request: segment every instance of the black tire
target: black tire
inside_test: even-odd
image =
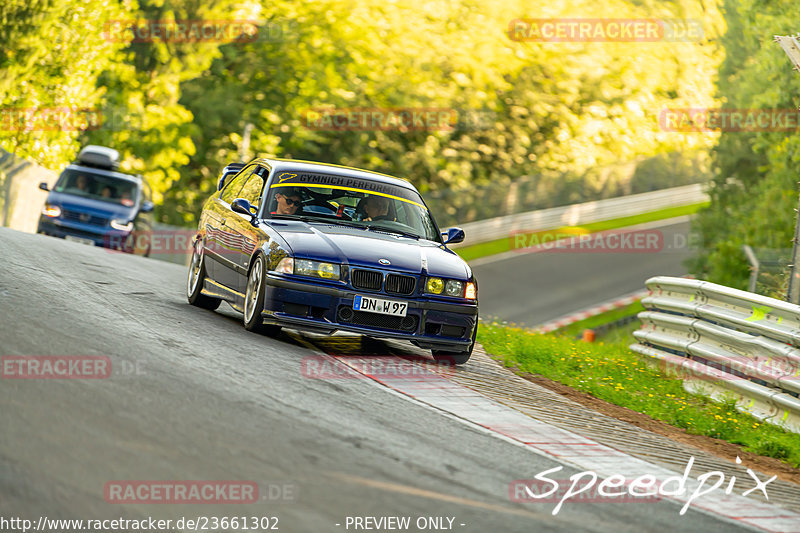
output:
[[[190,304],[199,307],[210,310],[216,310],[219,306],[222,300],[202,294],[202,290],[206,276],[205,272],[203,248],[202,243],[199,239],[193,247],[192,259],[189,266],[189,270],[187,280],[187,297]]]
[[[462,365],[468,362],[472,354],[476,340],[477,326],[476,326],[473,332],[472,341],[467,351],[457,352],[442,350],[432,350],[432,355],[436,362],[441,364],[456,365]]]
[[[259,254],[254,260],[248,276],[248,280],[245,292],[245,297],[243,319],[244,328],[250,331],[264,333],[271,335],[278,333],[282,327],[275,325],[265,325],[261,314],[264,308],[265,295],[266,291],[266,269],[264,257]]]
[[[471,349],[466,352],[453,352],[442,350],[432,350],[433,357],[437,363],[451,365],[462,365],[468,362],[471,356],[472,351]]]

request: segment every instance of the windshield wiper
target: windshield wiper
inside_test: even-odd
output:
[[[333,217],[298,215],[289,215],[273,214],[270,218],[277,218],[289,220],[298,220],[306,222],[312,222],[329,223],[362,229],[369,229],[361,224],[354,222]]]
[[[376,231],[395,234],[415,239],[415,240],[419,240],[420,236],[400,230],[387,228],[380,226],[368,226],[368,229],[372,231]]]

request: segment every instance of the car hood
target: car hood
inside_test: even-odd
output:
[[[107,218],[114,218],[118,219],[131,220],[136,213],[136,206],[130,207],[121,205],[83,197],[70,194],[60,193],[52,191],[48,196],[46,203],[61,207],[62,209],[100,216]]]
[[[470,279],[472,275],[471,269],[460,257],[453,252],[434,242],[421,239],[415,239],[394,234],[323,223],[310,223],[299,221],[270,221],[270,225],[280,232],[295,257],[391,270],[402,272],[460,279]],[[381,259],[389,261],[389,265],[379,263]]]

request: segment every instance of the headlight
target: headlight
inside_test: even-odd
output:
[[[464,283],[460,281],[454,280],[447,280],[445,287],[445,294],[449,296],[458,297],[463,297]]]
[[[42,210],[42,214],[48,217],[55,218],[60,217],[62,213],[61,208],[55,205],[45,204]]]
[[[294,266],[294,274],[306,276],[317,277],[336,280],[340,279],[340,265],[331,263],[306,260],[296,260]]]
[[[425,287],[425,292],[431,294],[443,295],[452,297],[472,299],[476,299],[476,287],[475,283],[458,280],[448,279],[444,279],[436,277],[431,277],[427,279]]]
[[[286,274],[292,274],[294,271],[294,261],[292,257],[285,257],[281,259],[275,269],[276,272]]]
[[[444,282],[441,278],[437,278],[428,278],[426,286],[426,292],[434,294],[441,294],[444,289]]]
[[[121,219],[111,219],[110,226],[115,229],[122,231],[131,231],[133,228],[133,222],[127,222]]]

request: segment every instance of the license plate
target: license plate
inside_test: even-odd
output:
[[[405,317],[409,305],[405,302],[356,295],[354,299],[353,308],[355,310],[395,316]]]
[[[90,239],[82,238],[69,235],[67,235],[66,237],[65,235],[65,240],[66,240],[92,246],[96,245],[94,241]]]

